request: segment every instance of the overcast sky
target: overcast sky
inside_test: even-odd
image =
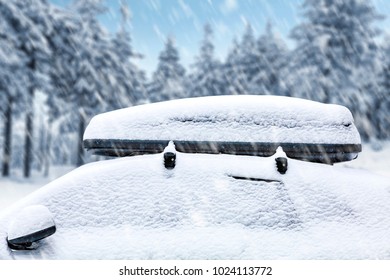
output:
[[[202,38],[203,28],[204,23],[209,22],[214,30],[214,41],[216,49],[216,54],[220,59],[224,59],[234,37],[240,38],[247,22],[251,23],[257,36],[262,32],[267,21],[270,20],[279,34],[284,38],[289,46],[293,47],[293,43],[288,37],[291,28],[301,21],[301,11],[300,6],[303,0],[127,0],[132,16],[132,37],[134,49],[146,57],[136,63],[150,75],[156,67],[159,53],[164,48],[164,41],[167,35],[173,36],[179,49],[182,64],[188,67],[193,61],[194,56],[198,53],[199,44]],[[105,0],[109,13],[100,17],[103,26],[111,32],[115,32],[120,24],[119,0]],[[373,2],[378,11],[383,15],[390,15],[390,0],[374,0]],[[377,23],[383,29],[390,33],[390,18]],[[72,2],[71,0],[52,0],[50,1],[63,7]]]

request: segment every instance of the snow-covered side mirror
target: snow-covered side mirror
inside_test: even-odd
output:
[[[52,213],[45,206],[39,205],[33,205],[25,208],[16,215],[14,219],[11,223],[8,230],[7,236],[7,240],[9,248],[13,250],[32,250],[37,248],[38,244],[36,242],[49,236],[55,233],[56,229],[56,226],[54,222]]]

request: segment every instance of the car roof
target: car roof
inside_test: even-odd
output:
[[[333,256],[329,251],[329,235],[334,236],[337,244],[356,251],[355,257],[364,251],[374,255],[378,247],[389,245],[390,237],[386,233],[390,226],[390,188],[385,178],[373,175],[367,172],[288,159],[289,167],[285,176],[276,170],[275,158],[281,154],[266,158],[239,156],[177,153],[177,161],[174,169],[169,170],[164,167],[162,154],[147,155],[104,161],[86,165],[51,183],[9,209],[0,220],[0,235],[4,234],[6,222],[23,206],[39,204],[46,205],[54,215],[59,230],[52,238],[59,237],[55,247],[60,249],[56,253],[48,251],[46,257],[78,256],[78,250],[86,258],[105,258],[98,250],[84,251],[83,246],[93,245],[89,241],[79,242],[87,236],[109,256],[121,249],[117,256],[147,258],[149,253],[133,242],[137,240],[142,244],[153,243],[153,237],[162,240],[171,233],[178,238],[178,247],[184,248],[176,255],[167,249],[165,256],[184,257],[186,252],[203,252],[200,246],[206,246],[208,235],[229,230],[234,231],[226,235],[237,243],[238,234],[260,235],[263,240],[277,241],[289,235],[300,245],[311,235],[318,243],[302,256]],[[250,241],[245,246],[249,253],[245,257],[274,256],[270,247],[260,254],[259,246],[249,249],[253,245]],[[217,258],[240,256],[234,248],[214,252]],[[190,239],[183,238],[182,233],[199,233],[198,239],[205,241],[192,244]],[[372,241],[372,245],[360,250],[355,243],[359,240]],[[107,244],[107,240],[133,241],[128,248],[121,243]],[[279,256],[288,254],[290,249],[275,245]],[[156,256],[163,256],[163,246],[155,248]],[[0,259],[3,255],[6,242],[0,242]],[[39,253],[30,252],[25,254],[39,257]],[[124,236],[118,236],[118,232],[128,234]],[[337,248],[340,255],[346,253]],[[207,242],[218,242],[213,238]],[[342,245],[337,239],[347,243]],[[154,250],[148,245],[146,250]]]

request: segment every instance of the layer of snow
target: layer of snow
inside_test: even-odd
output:
[[[43,180],[33,181],[29,180],[26,182],[22,180],[11,179],[7,179],[1,178],[0,181],[0,211],[16,202],[21,198],[33,192],[48,183],[49,183],[49,180]]]
[[[100,228],[92,227],[85,227],[82,235],[78,229],[70,229],[65,233],[57,233],[50,238],[50,242],[45,242],[39,250],[42,255],[38,258],[80,259],[184,259],[301,259],[390,259],[390,252],[388,246],[383,246],[385,232],[371,231],[367,236],[367,228],[363,225],[344,225],[333,222],[326,222],[306,228],[305,231],[292,231],[257,229],[252,229],[239,225],[224,225],[212,227],[192,227],[157,229],[150,229],[126,227],[121,228],[111,227]],[[14,252],[15,259],[33,259],[38,257],[30,252]]]
[[[168,152],[172,153],[176,153],[175,145],[173,141],[170,141],[167,146],[167,147],[164,148],[164,153],[168,153]]]
[[[353,123],[353,118],[348,109],[342,106],[325,104],[296,98],[276,96],[244,96],[217,96],[176,100],[137,106],[98,115],[92,119],[85,132],[84,139],[112,139],[145,140],[229,141],[246,142],[275,142],[298,143],[323,143],[360,144],[360,137],[356,128]]]
[[[6,210],[0,218],[0,258],[115,259],[146,259],[179,258],[234,259],[238,258],[261,259],[348,259],[375,258],[390,259],[390,181],[385,177],[375,175],[370,172],[348,168],[303,162],[289,159],[288,172],[283,176],[276,171],[275,156],[267,158],[221,155],[183,154],[177,152],[177,164],[173,170],[166,170],[162,163],[162,154],[140,156],[106,161],[86,165],[53,182]],[[40,248],[35,251],[13,253],[8,250],[5,240],[7,228],[15,214],[27,205],[43,204],[53,213],[58,231],[42,243]],[[233,176],[263,179],[271,182],[234,179]]]
[[[11,240],[44,230],[54,226],[53,218],[52,214],[45,206],[41,205],[32,205],[24,208],[20,211],[14,216],[10,225],[7,231],[8,235],[8,240]]]

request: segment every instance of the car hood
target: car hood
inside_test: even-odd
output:
[[[92,163],[79,168],[45,186],[3,212],[0,218],[0,258],[109,259],[328,259],[390,259],[390,186],[388,179],[365,171],[298,161],[289,159],[287,173],[283,175],[276,170],[275,159],[279,154],[267,158],[223,155],[185,154],[177,153],[176,167],[171,170],[164,169],[163,154],[139,156]],[[7,229],[13,217],[23,208],[30,205],[44,205],[53,213],[58,232],[42,241],[38,249],[31,251],[10,251],[6,245]]]

